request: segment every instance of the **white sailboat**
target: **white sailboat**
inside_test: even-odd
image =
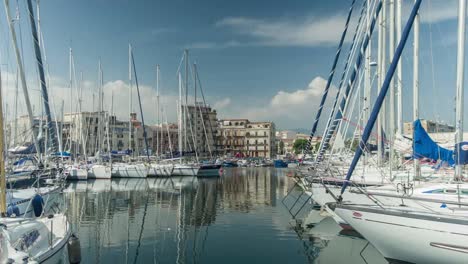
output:
[[[2,217],[0,219],[0,263],[20,263],[31,262],[41,263],[58,255],[63,249],[71,235],[70,227],[65,214],[59,214],[43,216],[42,203],[33,204],[34,210],[41,214],[39,218],[13,218],[3,217],[7,214],[6,207],[6,187],[5,164],[4,152],[0,151],[0,214]],[[32,1],[26,1],[30,15],[30,20],[33,33],[33,37],[37,44],[37,33],[32,5]],[[0,84],[0,149],[4,149],[3,124],[3,119],[1,91],[1,81]],[[4,0],[4,3],[11,34],[15,37],[14,29],[12,29],[9,5],[9,0]]]
[[[87,167],[88,178],[93,179],[111,179],[112,173],[111,167],[103,162],[100,154],[102,150],[103,133],[102,125],[104,112],[103,109],[103,74],[101,64],[99,60],[98,74],[99,76],[99,104],[98,135],[98,151],[97,155],[98,159],[97,163],[90,164],[88,168]],[[109,133],[109,121],[107,117],[106,123],[107,127],[106,132],[107,130],[107,149],[110,153]],[[109,156],[111,160],[111,154]]]
[[[415,263],[466,263],[468,259],[468,204],[464,202],[466,200],[467,186],[457,181],[461,178],[462,161],[458,160],[456,167],[454,183],[431,189],[425,192],[441,197],[438,199],[423,199],[419,197],[403,197],[401,201],[410,199],[415,202],[424,203],[431,202],[436,206],[430,207],[418,208],[412,205],[408,206],[394,206],[376,201],[374,205],[366,205],[340,202],[336,204],[335,213],[350,224],[390,261],[395,261]],[[466,13],[466,0],[459,0],[458,33],[457,78],[456,144],[462,143],[463,137],[463,107],[464,69],[465,58],[464,54]],[[414,18],[422,0],[416,0],[410,18]],[[355,159],[359,159],[359,154],[357,150]],[[416,19],[415,35],[418,31]],[[409,29],[405,27],[405,33],[409,34]],[[367,124],[366,130],[374,124]],[[354,170],[351,166],[349,174]],[[365,143],[367,138],[362,137]],[[433,209],[438,206],[437,210]]]
[[[179,161],[178,163],[174,163],[174,167],[172,173],[173,176],[197,176],[200,168],[199,164],[184,162],[183,158],[183,154],[185,149],[184,144],[187,140],[186,133],[186,129],[184,126],[187,124],[182,119],[186,114],[183,107],[182,90],[182,76],[180,70],[178,73],[179,96],[178,107],[178,143]],[[187,69],[188,65],[187,50],[185,50],[184,54],[184,58],[186,62],[186,76],[189,69]],[[186,83],[187,86],[187,80]]]

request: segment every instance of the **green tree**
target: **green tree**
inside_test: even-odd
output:
[[[302,152],[306,148],[308,140],[306,139],[296,139],[294,142],[293,147],[293,151],[294,149],[295,154],[298,154]]]

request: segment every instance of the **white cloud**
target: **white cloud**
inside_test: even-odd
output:
[[[193,49],[221,49],[225,48],[241,46],[246,45],[234,40],[230,40],[232,41],[220,42],[222,43],[210,42],[197,42],[193,44],[187,46],[186,48]]]
[[[323,91],[327,82],[324,78],[318,76],[311,81],[307,88],[293,91],[279,91],[264,103],[256,102],[255,106],[249,106],[244,103],[231,104],[222,111],[218,111],[218,118],[246,118],[253,121],[272,121],[276,123],[277,127],[282,128],[306,128],[310,127],[312,122],[315,117]],[[321,120],[324,122],[328,119],[328,115],[330,107],[327,105],[334,100],[336,93],[336,87],[331,86],[328,96],[328,101],[323,112]]]
[[[341,14],[320,17],[316,16],[310,16],[300,19],[296,19],[286,18],[278,20],[270,20],[253,18],[239,17],[228,17],[221,20],[216,23],[216,27],[228,28],[239,34],[252,38],[250,45],[281,46],[317,46],[327,44],[334,44],[338,41],[344,26],[346,16]]]
[[[52,115],[61,116],[62,100],[64,105],[64,112],[74,111],[78,111],[78,92],[75,88],[71,99],[68,81],[58,77],[52,77],[48,85],[49,98]],[[129,84],[121,80],[107,81],[103,86],[104,98],[104,110],[110,111],[113,97],[113,110],[117,117],[122,120],[128,120],[129,112]],[[157,122],[157,116],[156,91],[152,87],[144,85],[140,85],[140,93],[145,121],[148,125]],[[84,81],[82,92],[82,111],[92,111],[98,109],[98,91],[96,83],[92,81]],[[14,115],[15,87],[15,75],[10,73],[2,73],[4,78],[3,89],[5,108],[8,104],[7,115],[10,121]],[[177,96],[172,95],[160,96],[160,103],[165,109],[169,122],[176,120],[176,104]],[[34,109],[34,112],[37,116],[41,111],[41,95],[36,82],[30,81],[28,83],[29,97]],[[18,116],[27,114],[24,98],[21,86],[20,86],[18,102]],[[136,111],[140,117],[136,87],[133,84],[132,103],[132,111]],[[193,101],[193,98],[188,99]]]
[[[230,105],[231,103],[231,99],[229,98],[225,98],[223,99],[218,101],[213,104],[213,108],[217,110],[224,109]]]
[[[310,83],[307,89],[301,90],[297,90],[293,92],[289,92],[279,91],[272,99],[270,103],[272,107],[287,107],[293,105],[300,105],[308,103],[315,98],[321,95],[326,85],[326,80],[320,77],[315,77]]]

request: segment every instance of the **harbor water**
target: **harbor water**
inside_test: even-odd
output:
[[[204,179],[189,177],[100,180],[75,182],[69,183],[64,192],[64,203],[69,220],[81,243],[82,263],[298,263],[386,263],[382,256],[364,239],[342,234],[341,229],[331,218],[327,218],[313,228],[298,229],[287,208],[282,202],[283,198],[294,184],[288,169],[263,168],[226,168],[220,178]],[[308,203],[302,214],[306,216],[311,207]],[[291,196],[297,196],[301,190],[297,189]],[[68,263],[65,254],[61,262]],[[285,204],[295,200],[287,198]]]

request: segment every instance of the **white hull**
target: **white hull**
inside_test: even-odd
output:
[[[114,164],[112,167],[112,177],[115,178],[146,178],[148,174],[148,170],[144,164]]]
[[[173,172],[174,166],[173,164],[151,164],[147,175],[152,176],[167,177],[172,176]]]
[[[338,206],[335,210],[336,214],[348,222],[389,260],[396,260],[414,263],[468,263],[468,219],[465,217],[453,217],[453,215],[429,214],[426,213],[406,212],[400,208],[393,210],[384,210],[367,206],[343,206]]]
[[[111,179],[112,173],[111,169],[109,166],[97,164],[93,164],[88,170],[88,178],[91,179]]]
[[[40,194],[44,202],[44,211],[48,212],[51,207],[55,205],[58,201],[58,196],[60,193],[60,187],[42,187],[38,189],[34,188],[23,189],[17,190],[9,190],[7,193],[7,203],[10,207],[14,205],[18,207],[19,211],[19,215],[16,217],[32,217],[34,213],[31,204],[30,206],[31,200],[36,194]]]
[[[10,257],[16,263],[23,263],[25,258],[40,263],[51,263],[60,255],[67,243],[71,235],[70,227],[65,215],[61,214],[56,214],[51,218],[45,217],[33,219],[11,218],[1,218],[0,222],[6,226],[6,229],[0,228],[0,250],[2,254],[0,254],[0,261],[2,262]],[[19,244],[24,244],[23,250],[14,250],[13,245],[17,248],[21,248]]]
[[[198,165],[184,164],[174,164],[174,168],[172,174],[174,176],[196,176],[198,175],[199,167]]]
[[[415,197],[445,200],[457,201],[457,196],[452,194],[440,193],[432,193],[427,190],[437,190],[452,189],[457,188],[447,184],[429,184],[428,186],[424,187],[415,188],[412,196]],[[307,189],[306,194],[311,195],[313,201],[327,209],[327,204],[336,202],[333,198],[321,184],[317,184],[313,183],[311,187]],[[375,205],[375,203],[366,196],[362,194],[346,191],[342,196],[344,202],[348,203],[366,205]],[[440,208],[440,204],[408,199],[403,199],[404,205],[421,210],[429,208],[434,211],[443,213],[445,209]],[[375,196],[376,199],[382,203],[389,206],[399,206],[403,203],[401,197],[393,197]],[[375,187],[369,187],[367,190],[374,193],[389,194],[397,195],[398,194],[394,186],[390,185],[389,186]],[[349,225],[346,221],[342,219],[331,210],[327,210],[336,221],[339,224],[344,227],[349,227]],[[331,185],[327,185],[328,191],[333,193],[337,198],[341,192],[341,186]],[[467,202],[468,198],[467,195],[462,195],[460,199],[461,202]],[[461,185],[459,188],[463,190],[468,189],[468,185]]]
[[[73,168],[70,168],[66,169],[65,173],[67,181],[68,180],[87,180],[88,178],[88,173],[87,169],[83,168],[71,167]]]

